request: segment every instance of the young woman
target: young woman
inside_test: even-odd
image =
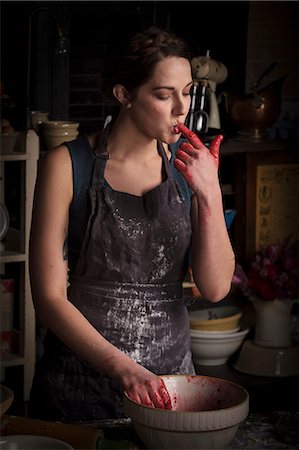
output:
[[[229,293],[234,267],[234,256],[226,228],[218,172],[219,147],[222,137],[215,138],[209,149],[183,125],[189,109],[192,78],[189,53],[184,42],[171,34],[153,27],[132,38],[123,55],[103,70],[103,88],[116,99],[120,106],[119,113],[103,131],[60,146],[46,153],[42,162],[37,181],[30,250],[32,291],[37,317],[41,324],[48,329],[44,344],[44,353],[38,364],[31,393],[30,416],[46,419],[70,421],[122,417],[122,394],[125,389],[132,399],[154,407],[167,407],[167,395],[159,374],[194,374],[190,348],[188,312],[183,300],[182,283],[187,270],[189,248],[192,247],[192,266],[194,279],[203,296],[214,303],[222,299]],[[183,132],[185,138],[175,152],[175,145]]]

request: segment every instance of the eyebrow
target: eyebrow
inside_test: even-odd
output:
[[[160,86],[153,88],[153,91],[164,89],[170,90],[174,90],[176,88],[169,86]],[[192,81],[188,83],[185,87],[186,88],[195,83]]]

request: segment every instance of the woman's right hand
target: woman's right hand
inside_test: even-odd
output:
[[[114,378],[116,378],[122,385],[131,400],[146,406],[154,407],[171,410],[171,399],[163,380],[158,376],[134,361],[126,355],[119,351],[119,355],[108,358],[104,361],[104,369],[105,373],[115,374]]]

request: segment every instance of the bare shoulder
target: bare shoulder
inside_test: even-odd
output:
[[[66,145],[61,145],[45,152],[42,156],[40,163],[40,167],[48,166],[46,167],[48,168],[53,167],[53,168],[57,166],[57,169],[63,167],[61,168],[66,169],[69,165],[71,168],[71,160],[70,156],[69,151]]]
[[[60,191],[63,196],[72,197],[72,188],[73,184],[72,175],[72,163],[68,148],[64,145],[61,145],[44,153],[40,162],[38,174],[38,183],[41,189],[54,189],[55,192]]]

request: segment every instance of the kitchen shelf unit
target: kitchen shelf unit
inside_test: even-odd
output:
[[[258,212],[257,197],[258,169],[264,166],[277,166],[287,164],[296,165],[299,161],[296,143],[280,141],[250,142],[243,142],[237,139],[229,139],[221,146],[220,175],[223,188],[224,203],[226,208],[231,208],[236,210],[236,215],[230,231],[233,244],[238,262],[245,263],[252,261],[256,250],[256,239],[258,231],[256,221]],[[281,233],[280,239],[285,239],[289,233],[287,226]],[[282,197],[286,193],[282,194],[281,203],[289,201],[287,197]],[[296,211],[294,210],[289,213],[295,215]],[[274,226],[277,224],[273,223],[269,226]]]
[[[0,187],[1,189],[0,200],[5,204],[8,197],[8,173],[6,169],[7,163],[21,175],[15,184],[16,193],[19,197],[18,201],[7,207],[10,216],[16,213],[15,209],[19,208],[17,215],[16,227],[10,226],[6,235],[2,241],[4,248],[0,255],[0,261],[1,275],[5,278],[15,278],[14,307],[14,322],[19,326],[14,330],[17,337],[17,354],[5,353],[1,355],[1,379],[10,385],[11,374],[6,373],[13,368],[17,371],[16,379],[19,386],[10,386],[20,392],[21,399],[24,403],[28,400],[35,366],[36,345],[35,328],[35,314],[32,300],[30,284],[28,250],[34,192],[37,173],[39,154],[39,137],[32,129],[20,134],[14,153],[5,154],[5,147],[0,155],[1,175]],[[23,377],[20,381],[20,372]]]

